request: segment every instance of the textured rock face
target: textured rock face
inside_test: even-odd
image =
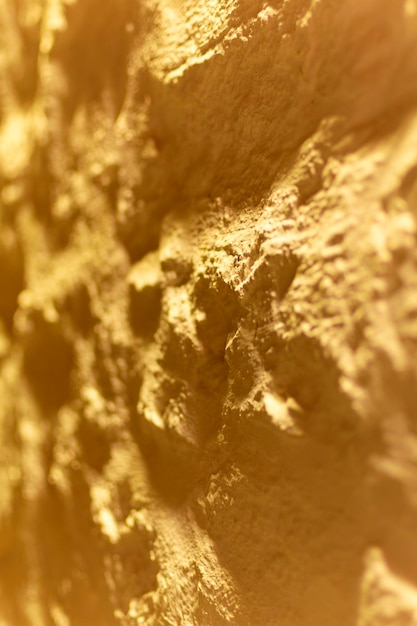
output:
[[[417,245],[417,3],[413,0],[270,0],[116,0],[0,0],[0,622],[2,626],[166,625],[411,626],[417,625]]]

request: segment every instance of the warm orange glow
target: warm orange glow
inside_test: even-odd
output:
[[[282,0],[0,0],[0,591],[0,626],[383,626],[417,625],[417,357],[417,0]]]

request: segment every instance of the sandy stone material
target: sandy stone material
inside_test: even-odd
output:
[[[0,0],[0,626],[417,626],[417,0]]]

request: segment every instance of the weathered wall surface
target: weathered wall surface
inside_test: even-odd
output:
[[[0,626],[234,625],[243,626],[415,626],[417,622],[417,3],[413,0],[211,0],[0,0]]]

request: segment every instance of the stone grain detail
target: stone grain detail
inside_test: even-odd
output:
[[[212,0],[0,0],[0,533],[0,626],[386,626],[417,626],[417,3],[413,0]]]

